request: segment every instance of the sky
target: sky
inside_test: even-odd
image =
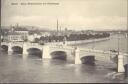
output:
[[[127,0],[2,0],[1,15],[1,25],[3,26],[7,26],[14,25],[18,23],[19,25],[36,26],[37,26],[43,29],[44,28],[53,29],[51,30],[56,29],[57,20],[58,18],[59,25],[62,29],[69,28],[67,29],[78,30],[86,30],[90,29],[97,30],[103,30],[108,29],[106,30],[112,29],[116,30],[121,29],[127,29]],[[54,3],[52,4],[45,4],[47,3]],[[21,5],[21,3],[24,3],[24,5]],[[32,3],[34,4],[29,4],[27,3]]]

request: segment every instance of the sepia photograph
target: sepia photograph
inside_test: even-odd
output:
[[[128,83],[128,10],[128,0],[0,0],[1,7],[0,22],[1,22],[0,29],[0,83]]]

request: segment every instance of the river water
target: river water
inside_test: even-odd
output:
[[[68,62],[63,60],[53,59],[45,59],[41,60],[41,58],[35,56],[35,57],[30,56],[29,58],[25,59],[23,59],[23,56],[18,54],[15,54],[9,55],[5,52],[1,52],[0,55],[0,83],[127,83],[128,81],[128,79],[111,79],[113,78],[106,76],[110,73],[114,72],[114,67],[115,69],[114,63],[109,63],[97,61],[95,66],[88,65],[82,64],[78,64],[76,65],[73,63]],[[89,44],[84,44],[76,45],[83,48],[92,48],[104,50],[117,49],[118,49],[117,45],[118,43],[117,38],[111,38],[111,39],[106,41],[100,42],[95,43],[95,45],[91,43]],[[125,52],[127,52],[127,39],[122,36],[124,38],[121,38],[119,42],[120,46],[120,51]]]

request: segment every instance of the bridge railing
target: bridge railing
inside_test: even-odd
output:
[[[63,42],[51,42],[49,43],[44,43],[47,45],[63,45]]]
[[[50,48],[56,48],[63,49],[67,49],[72,50],[76,48],[72,46],[60,45],[50,45]]]
[[[23,45],[25,43],[21,42],[11,42],[9,43],[16,44]]]
[[[80,48],[80,51],[91,52],[99,53],[108,54],[117,55],[119,53],[117,52],[108,51],[102,50],[90,49],[84,48]],[[120,54],[128,56],[128,54],[127,53],[119,52]]]
[[[27,43],[28,46],[42,46],[37,43]]]
[[[10,42],[1,42],[1,44],[8,44]]]

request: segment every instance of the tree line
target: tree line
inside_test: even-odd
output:
[[[105,32],[106,33],[102,33],[98,34],[99,33],[95,34],[73,34],[61,36],[54,35],[52,36],[43,36],[39,38],[41,39],[36,38],[35,41],[36,41],[39,42],[37,41],[47,42],[51,42],[56,41],[54,42],[60,41],[58,42],[67,41],[72,41],[83,40],[92,39],[105,38],[110,36],[110,34]]]

